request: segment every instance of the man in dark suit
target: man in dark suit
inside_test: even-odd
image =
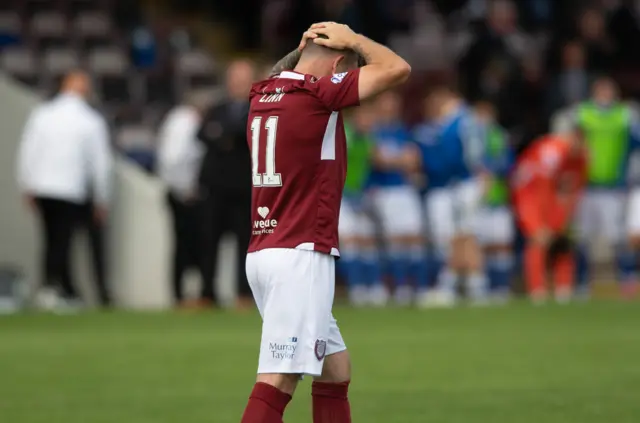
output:
[[[205,144],[206,151],[200,175],[200,182],[204,197],[203,240],[203,269],[205,280],[213,282],[217,271],[218,249],[222,235],[228,231],[233,233],[237,241],[236,273],[238,296],[237,306],[244,308],[252,304],[252,294],[247,280],[245,268],[245,259],[250,237],[251,177],[251,162],[246,135],[247,122],[249,106],[248,97],[255,73],[254,65],[246,60],[236,60],[229,65],[226,76],[226,98],[209,109],[198,132],[198,139]],[[215,305],[217,301],[214,284],[210,283],[203,294],[203,299],[211,301]]]

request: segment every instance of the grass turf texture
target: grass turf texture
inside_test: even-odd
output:
[[[637,422],[640,417],[640,308],[638,304],[598,303],[536,308],[521,304],[503,308],[436,311],[398,310],[353,310],[341,308],[335,311],[354,361],[354,380],[351,391],[353,422],[382,423],[466,422],[544,423]],[[258,314],[210,313],[186,314],[134,314],[118,312],[72,316],[27,315],[0,317],[0,421],[8,423],[238,423],[254,380],[260,325]],[[309,380],[303,382],[285,416],[286,423],[310,422]]]

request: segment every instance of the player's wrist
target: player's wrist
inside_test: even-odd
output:
[[[357,51],[360,46],[362,45],[362,41],[366,38],[362,34],[356,33],[354,32],[351,37],[350,36],[347,40],[347,48]]]

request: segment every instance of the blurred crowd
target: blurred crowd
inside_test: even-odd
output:
[[[184,301],[181,281],[185,268],[197,267],[204,281],[199,305],[217,302],[213,285],[218,241],[225,232],[233,232],[243,247],[249,234],[241,229],[250,185],[243,183],[251,168],[245,136],[246,93],[252,79],[264,78],[263,63],[275,60],[297,45],[301,33],[314,21],[337,20],[395,49],[413,65],[413,77],[404,88],[354,110],[348,120],[350,167],[341,222],[343,253],[340,267],[354,304],[386,304],[391,298],[401,304],[447,305],[455,303],[461,277],[468,297],[482,303],[509,299],[523,242],[512,205],[512,173],[521,155],[546,133],[566,134],[579,128],[589,157],[588,179],[572,225],[578,292],[587,295],[592,240],[602,237],[611,248],[625,292],[633,292],[637,271],[633,178],[629,172],[637,136],[637,111],[632,100],[640,98],[640,55],[633,43],[640,38],[640,2],[632,0],[455,0],[333,1],[246,0],[237,8],[205,2],[160,2],[175,9],[175,16],[158,15],[141,6],[114,0],[28,0],[0,10],[1,70],[42,91],[51,91],[69,71],[83,66],[94,81],[96,104],[111,128],[116,149],[166,181],[176,237],[173,278],[176,301]],[[206,37],[186,30],[194,16],[217,23],[214,38],[228,40],[227,50],[247,52],[248,59],[235,60],[221,72],[223,55],[205,55],[201,47]],[[240,306],[250,298],[240,256],[238,262]],[[460,151],[450,148],[451,133],[459,134]],[[483,162],[482,171],[468,163]],[[477,207],[467,205],[478,196]]]

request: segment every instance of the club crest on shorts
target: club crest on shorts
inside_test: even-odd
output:
[[[318,339],[315,344],[314,353],[315,351],[316,358],[320,361],[324,359],[326,352],[326,341]]]

